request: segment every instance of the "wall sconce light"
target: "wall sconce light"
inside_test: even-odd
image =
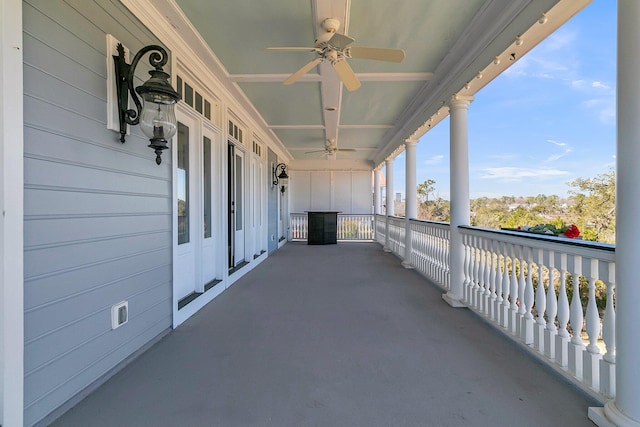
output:
[[[162,151],[168,148],[167,141],[176,133],[177,122],[174,110],[176,102],[180,99],[180,95],[174,90],[169,81],[170,75],[163,71],[163,66],[168,62],[168,55],[165,49],[160,46],[152,45],[142,48],[135,56],[130,64],[126,64],[124,48],[119,42],[117,46],[118,56],[114,55],[120,131],[120,141],[124,143],[127,130],[126,126],[140,124],[141,130],[150,140],[149,146],[156,152],[156,163],[160,166]],[[148,72],[151,76],[146,82],[134,90],[133,83],[135,70],[141,58],[148,52],[152,52],[149,56],[149,62],[155,69]],[[137,110],[128,109],[129,95],[130,93]],[[141,102],[136,93],[140,94]]]
[[[281,191],[284,195],[285,189],[285,184],[289,177],[286,172],[286,164],[282,163],[278,163],[273,169],[273,186],[277,186],[281,180],[282,182]],[[277,173],[278,169],[280,169],[280,174]]]

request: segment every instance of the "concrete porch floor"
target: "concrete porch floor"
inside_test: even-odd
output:
[[[535,360],[469,310],[450,308],[441,298],[442,291],[417,274],[400,266],[400,261],[375,243],[345,243],[321,247],[289,242],[189,320],[156,344],[53,424],[57,426],[503,426],[593,426],[587,417],[588,406],[600,406]]]

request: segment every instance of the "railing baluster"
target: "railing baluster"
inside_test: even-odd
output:
[[[487,259],[488,255],[486,249],[486,239],[481,237],[479,246],[481,251],[479,262],[480,260],[479,271],[479,309],[481,313],[486,314],[486,304],[488,292],[487,289],[488,285],[485,273],[487,269]]]
[[[549,276],[546,303],[547,322],[544,334],[544,352],[547,357],[553,360],[555,359],[555,337],[557,333],[557,328],[555,323],[558,305],[555,290],[555,255],[554,251],[548,251],[548,264]]]
[[[615,277],[615,263],[608,263],[608,272],[609,274],[606,293],[606,301],[605,312],[603,318],[603,331],[602,329],[603,340],[606,347],[606,352],[600,362],[600,392],[607,397],[611,398],[615,398],[615,378],[616,356],[615,325],[615,310],[614,303]]]
[[[526,266],[527,264],[527,271],[524,295],[524,304],[525,312],[523,316],[523,321],[521,331],[521,338],[526,345],[533,344],[533,325],[534,321],[532,312],[532,308],[534,301],[534,291],[532,278],[533,274],[533,249],[529,247],[526,247],[527,259]]]
[[[540,353],[544,352],[544,331],[546,327],[546,323],[544,316],[546,309],[546,295],[544,285],[544,249],[538,249],[537,252],[538,276],[538,282],[535,295],[535,307],[537,316],[536,316],[534,328],[534,346]]]
[[[493,258],[492,243],[491,239],[485,239],[485,285],[483,301],[484,306],[483,306],[485,315],[490,318],[492,314],[491,311],[491,303],[492,305],[491,297],[493,284],[492,280],[493,262]]]
[[[579,294],[579,281],[582,271],[582,256],[576,255],[573,258],[574,264],[572,272],[573,282],[573,295],[570,307],[570,322],[573,332],[569,345],[569,371],[581,381],[583,377],[583,363],[582,354],[584,350],[584,344],[582,340],[581,335],[584,319],[583,310]]]
[[[501,268],[501,259],[500,242],[494,239],[493,244],[493,250],[495,254],[494,283],[494,288],[492,295],[492,318],[496,323],[500,324],[501,320],[500,316],[503,298],[502,295],[502,280],[503,278]]]
[[[463,302],[467,305],[471,305],[470,293],[471,291],[471,281],[469,269],[471,264],[470,255],[469,238],[470,240],[471,236],[465,233],[462,237],[464,252],[464,260],[463,269],[464,273],[463,292]]]
[[[474,250],[474,255],[473,260],[474,264],[473,285],[473,301],[472,306],[479,310],[481,306],[479,302],[480,298],[479,297],[481,289],[480,286],[480,278],[479,274],[481,270],[480,271],[481,259],[481,252],[479,247],[479,243],[480,237],[474,236],[473,244]]]
[[[589,343],[583,355],[583,375],[584,381],[594,389],[599,389],[599,363],[602,356],[597,343],[600,333],[600,319],[597,306],[595,293],[596,289],[596,281],[598,277],[598,271],[599,263],[597,259],[591,259],[589,275],[589,293],[586,311],[586,331],[589,338]]]
[[[526,313],[525,292],[526,288],[526,279],[524,271],[525,269],[525,249],[523,246],[519,246],[520,254],[519,262],[520,261],[518,288],[518,319],[519,321],[517,334],[522,338],[526,332],[526,328],[524,326],[524,316]]]
[[[510,303],[509,299],[510,295],[510,281],[509,266],[510,260],[508,256],[509,252],[508,249],[508,245],[505,241],[503,244],[503,253],[504,267],[502,284],[503,292],[503,296],[501,312],[500,317],[501,315],[500,323],[502,327],[507,328],[509,327],[509,309]]]
[[[568,279],[568,258],[567,254],[561,254],[561,269],[560,286],[558,298],[558,319],[559,327],[558,334],[556,338],[556,362],[562,367],[568,367],[568,344],[570,339],[570,335],[567,328],[570,318],[570,308],[566,286],[566,283]]]
[[[517,249],[516,245],[511,244],[510,246],[512,254],[512,268],[511,287],[510,294],[511,298],[510,313],[510,331],[514,334],[518,334],[519,314],[519,309],[518,300],[520,292],[519,291],[520,285],[517,272]]]

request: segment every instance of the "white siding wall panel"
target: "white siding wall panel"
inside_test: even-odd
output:
[[[142,46],[159,43],[117,0],[26,0],[23,4],[24,24],[25,210],[25,425],[33,425],[171,326],[171,244],[171,156],[165,154],[161,167],[154,163],[155,156],[137,127],[133,129],[125,144],[118,143],[118,133],[106,129],[106,80],[107,70],[106,33],[111,33],[135,53]],[[122,300],[129,300],[129,322],[118,330],[111,331],[110,308]],[[137,75],[141,82],[149,65],[142,63]]]
[[[352,175],[352,213],[357,214],[373,214],[373,179],[372,172],[366,171],[368,172],[354,172]]]
[[[291,213],[302,213],[309,210],[335,210],[347,214],[371,214],[373,203],[372,171],[324,171],[296,170],[291,172],[291,183],[290,187],[291,201]]]
[[[331,195],[331,172],[327,171],[312,171],[310,174],[310,210],[317,211],[328,210],[332,210]]]
[[[292,171],[290,174],[290,181],[289,189],[291,201],[291,213],[303,213],[311,209],[311,176],[309,171]]]
[[[353,213],[352,208],[353,189],[352,188],[352,172],[335,171],[333,172],[334,192],[334,203],[333,210],[335,210],[347,214]]]

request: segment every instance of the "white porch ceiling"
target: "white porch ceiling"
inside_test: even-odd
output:
[[[325,148],[328,138],[334,138],[339,148],[356,150],[337,156],[366,160],[376,166],[401,146],[406,138],[414,137],[422,125],[469,82],[514,44],[517,37],[536,27],[534,40],[524,40],[529,44],[521,48],[525,53],[590,0],[272,0],[266,1],[244,0],[227,1],[195,0],[176,0],[166,3],[171,7],[178,6],[223,66],[226,75],[246,96],[256,111],[294,159],[324,159],[323,153],[307,153]],[[404,49],[406,57],[402,64],[360,59],[348,59],[349,63],[362,83],[358,91],[346,91],[329,63],[323,62],[293,85],[285,86],[280,83],[316,56],[314,52],[266,52],[263,48],[286,46],[313,46],[324,18],[338,18],[342,25],[338,31],[355,39],[353,45]],[[558,16],[554,25],[544,25],[537,22],[555,6]],[[482,82],[466,90],[471,94],[490,81],[492,74]],[[506,57],[500,67],[501,71],[510,64]]]

